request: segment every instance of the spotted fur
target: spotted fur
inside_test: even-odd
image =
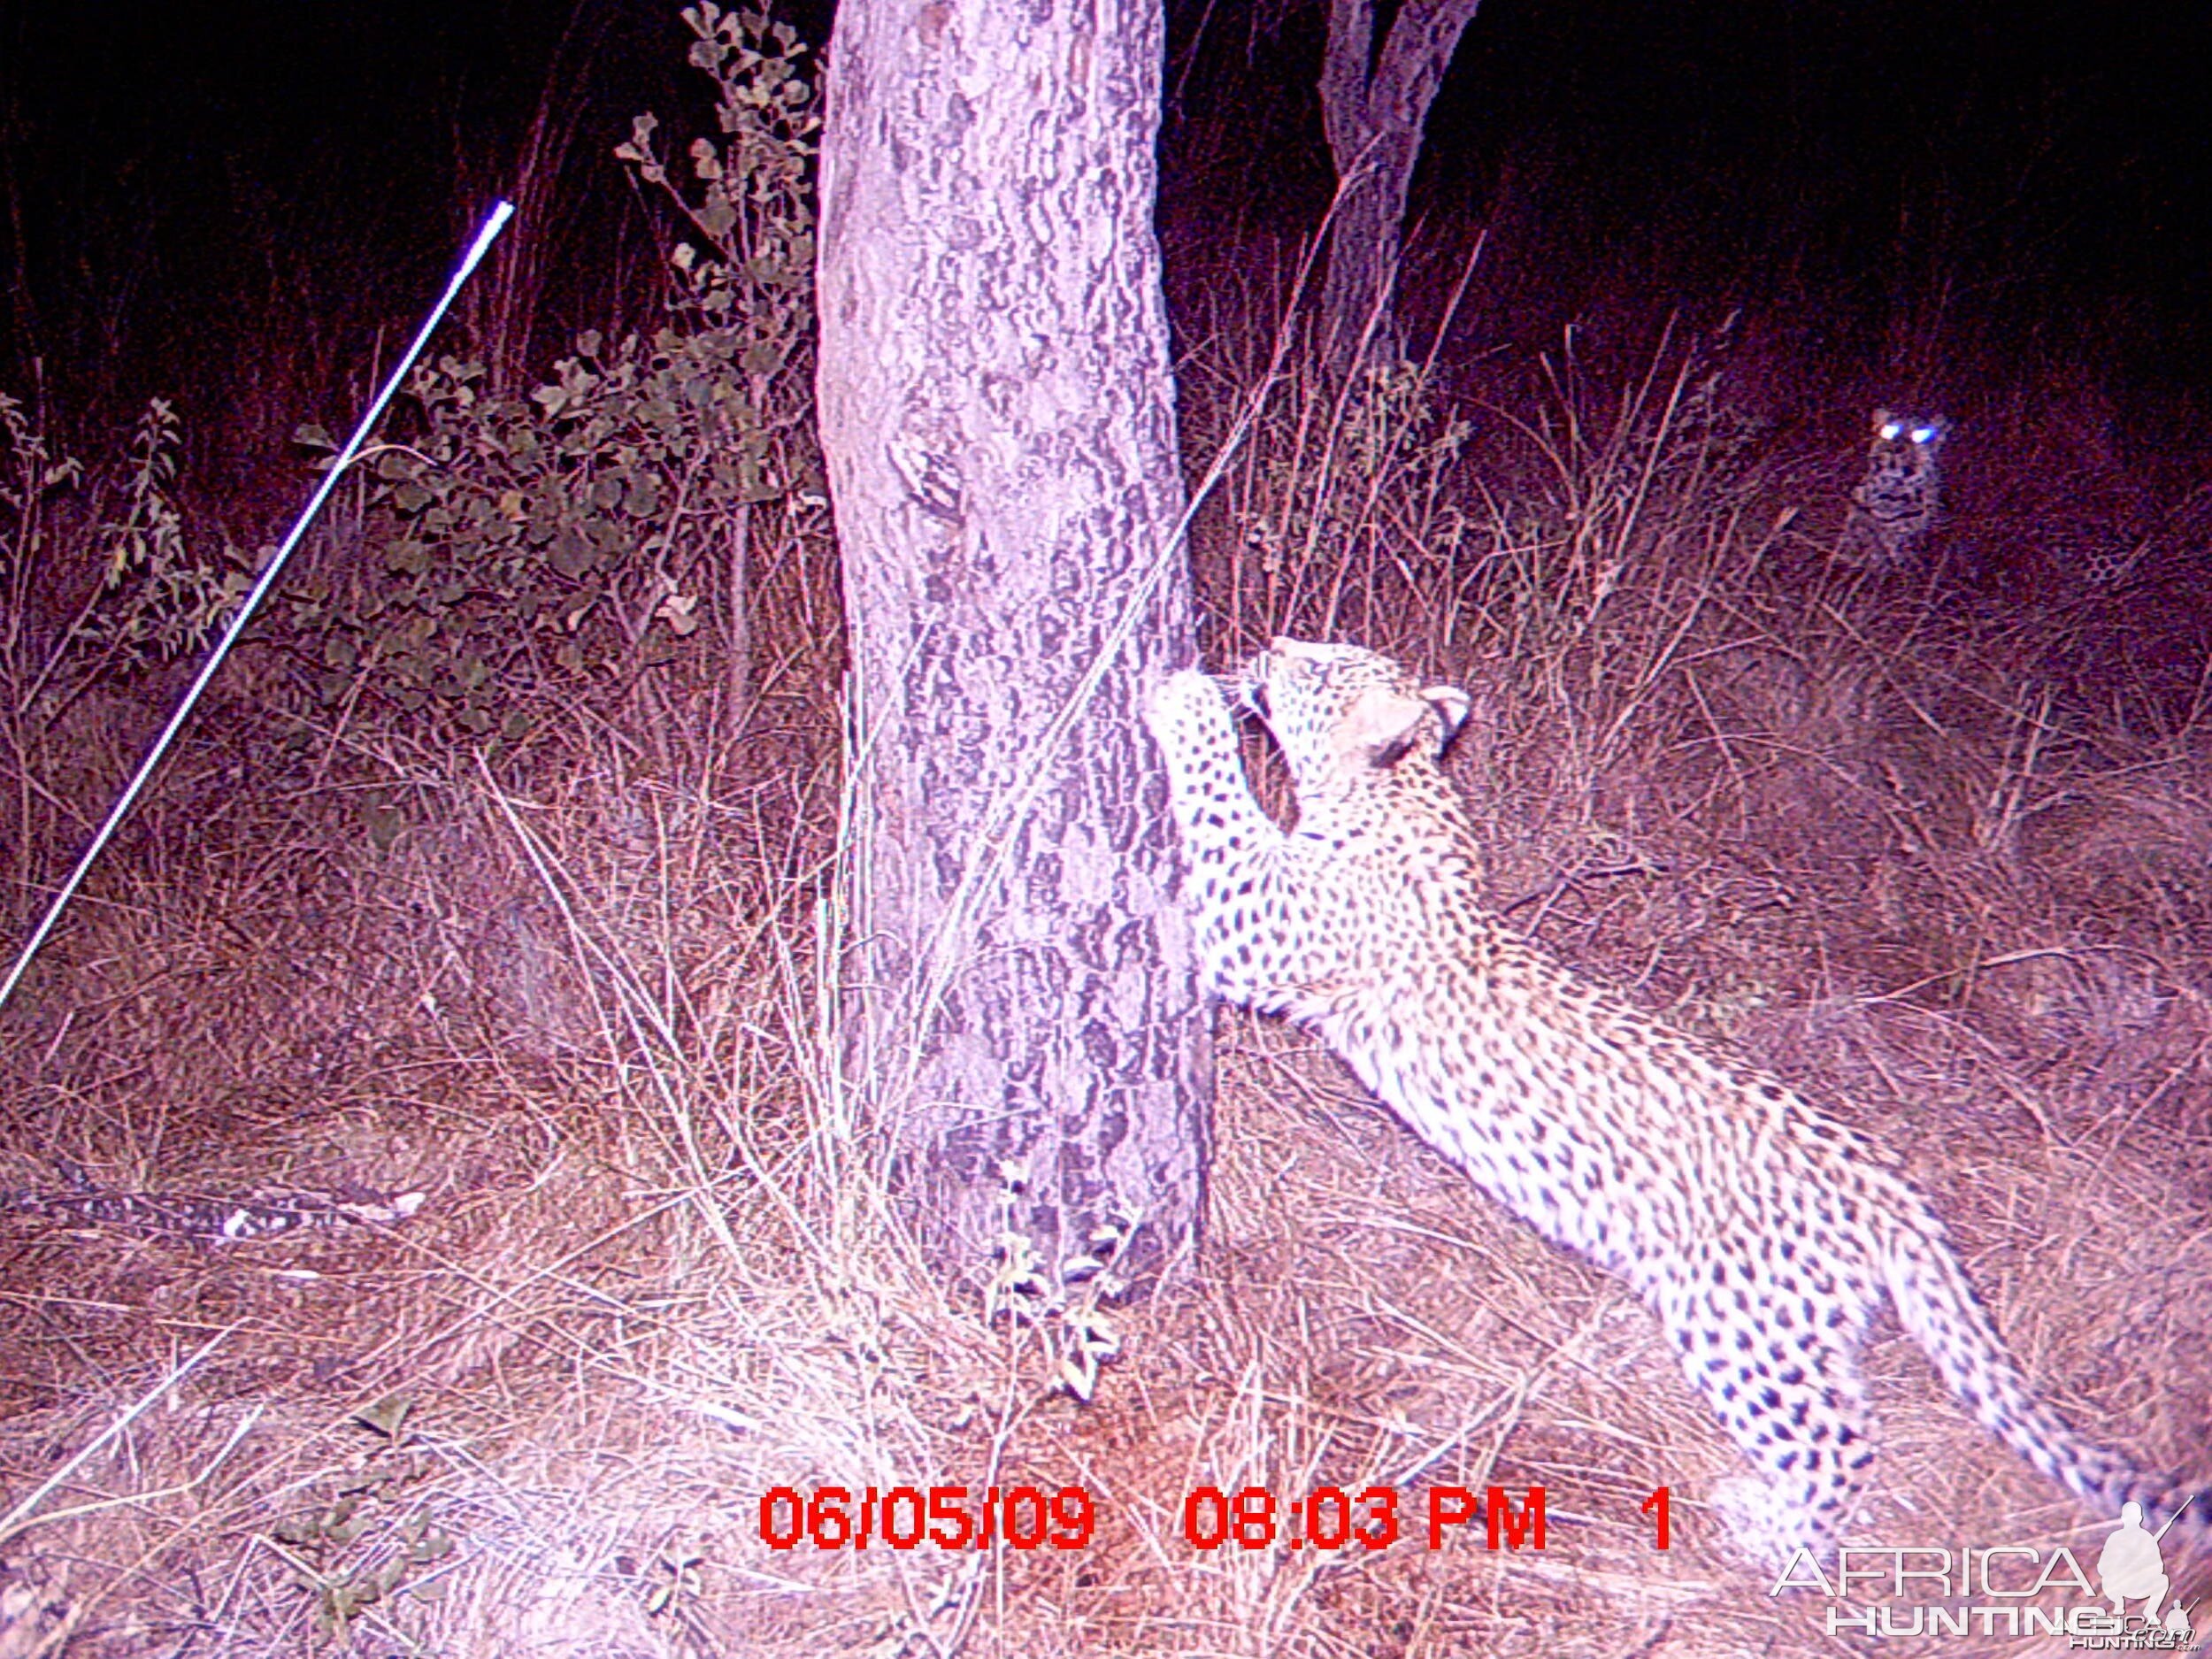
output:
[[[1865,473],[1853,494],[1837,556],[1847,564],[1863,569],[1891,570],[1909,562],[1935,526],[1940,512],[1941,475],[1937,457],[1950,427],[1941,417],[1920,418],[1878,409],[1874,413]]]
[[[1786,1560],[1801,1546],[1822,1552],[1848,1517],[1873,1455],[1856,1352],[1885,1294],[1970,1411],[2042,1470],[2104,1505],[2139,1500],[2159,1513],[2185,1498],[2083,1440],[2033,1396],[1970,1286],[1932,1210],[1870,1141],[1820,1113],[1782,1081],[1723,1056],[1573,973],[1516,935],[1482,903],[1477,838],[1438,763],[1470,703],[1457,689],[1425,687],[1372,651],[1279,639],[1234,684],[1268,726],[1295,780],[1298,823],[1286,833],[1261,811],[1248,786],[1222,685],[1194,670],[1170,678],[1149,702],[1148,721],[1166,758],[1204,972],[1223,997],[1307,1023],[1419,1134],[1515,1215],[1627,1281],[1659,1315],[1688,1377],[1762,1475],[1720,1495],[1749,1548]]]

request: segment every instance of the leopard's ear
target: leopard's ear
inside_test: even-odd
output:
[[[1471,710],[1471,698],[1463,690],[1450,686],[1435,686],[1425,688],[1421,694],[1424,701],[1437,710],[1440,724],[1440,753],[1449,745],[1463,726]]]
[[[1449,687],[1432,687],[1413,696],[1390,687],[1378,686],[1363,692],[1352,706],[1346,725],[1350,744],[1364,750],[1377,769],[1391,768],[1426,740],[1432,758],[1440,754],[1468,712],[1469,703],[1463,693]],[[1434,737],[1428,737],[1428,723],[1432,716],[1439,726]]]

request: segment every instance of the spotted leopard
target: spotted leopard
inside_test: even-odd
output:
[[[1874,413],[1865,473],[1852,494],[1837,557],[1847,565],[1867,570],[1892,570],[1910,562],[1938,520],[1941,497],[1941,475],[1937,458],[1950,426],[1941,417],[1920,418],[1878,409]]]
[[[1873,1453],[1856,1353],[1884,1294],[1974,1417],[2048,1474],[2112,1509],[2134,1500],[2162,1512],[2188,1502],[2178,1486],[2143,1479],[2041,1405],[2005,1351],[1929,1206],[1870,1141],[1819,1112],[1782,1081],[1728,1059],[1575,974],[1513,933],[1481,901],[1479,843],[1439,760],[1471,704],[1458,689],[1424,687],[1386,657],[1359,648],[1277,639],[1232,685],[1270,729],[1296,785],[1297,827],[1285,832],[1257,806],[1244,773],[1222,684],[1193,669],[1167,679],[1149,699],[1145,716],[1166,761],[1204,972],[1221,996],[1309,1024],[1403,1120],[1509,1210],[1627,1281],[1660,1316],[1687,1376],[1761,1473],[1715,1495],[1751,1548],[1780,1560],[1827,1550],[1856,1501]]]

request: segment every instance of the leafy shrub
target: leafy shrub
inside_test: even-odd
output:
[[[545,383],[519,398],[492,396],[480,365],[450,355],[418,373],[411,388],[422,430],[375,453],[367,486],[368,561],[309,581],[293,596],[295,618],[319,664],[318,693],[335,703],[360,688],[469,734],[518,740],[554,706],[632,683],[695,642],[710,595],[727,595],[724,649],[745,653],[746,510],[820,486],[810,428],[816,88],[798,65],[804,49],[785,25],[705,4],[682,13],[695,36],[689,60],[716,81],[721,144],[701,137],[687,150],[694,191],[678,184],[654,144],[658,123],[642,115],[616,155],[677,207],[701,240],[675,244],[665,325],[613,342],[588,332]],[[328,433],[308,427],[301,442],[334,449]]]
[[[0,634],[0,666],[18,707],[27,707],[40,690],[83,682],[114,666],[143,667],[202,649],[228,620],[254,579],[247,556],[227,545],[212,553],[191,549],[174,488],[182,424],[172,402],[153,398],[136,423],[123,461],[112,469],[90,470],[56,446],[46,428],[19,400],[0,393],[0,581],[6,592],[6,626]],[[58,588],[73,597],[69,618],[40,630],[34,626],[33,587],[55,571],[53,555],[82,548],[100,563],[99,579],[78,602],[83,577],[67,575],[65,555]],[[69,534],[59,534],[65,502],[74,509]]]

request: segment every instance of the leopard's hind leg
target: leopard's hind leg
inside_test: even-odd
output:
[[[1857,1352],[1879,1294],[1858,1274],[1816,1258],[1802,1238],[1763,1231],[1717,1237],[1672,1264],[1653,1297],[1686,1375],[1757,1469],[1757,1475],[1724,1483],[1716,1503],[1747,1553],[1785,1563],[1801,1547],[1824,1559],[1853,1511],[1873,1448]]]

